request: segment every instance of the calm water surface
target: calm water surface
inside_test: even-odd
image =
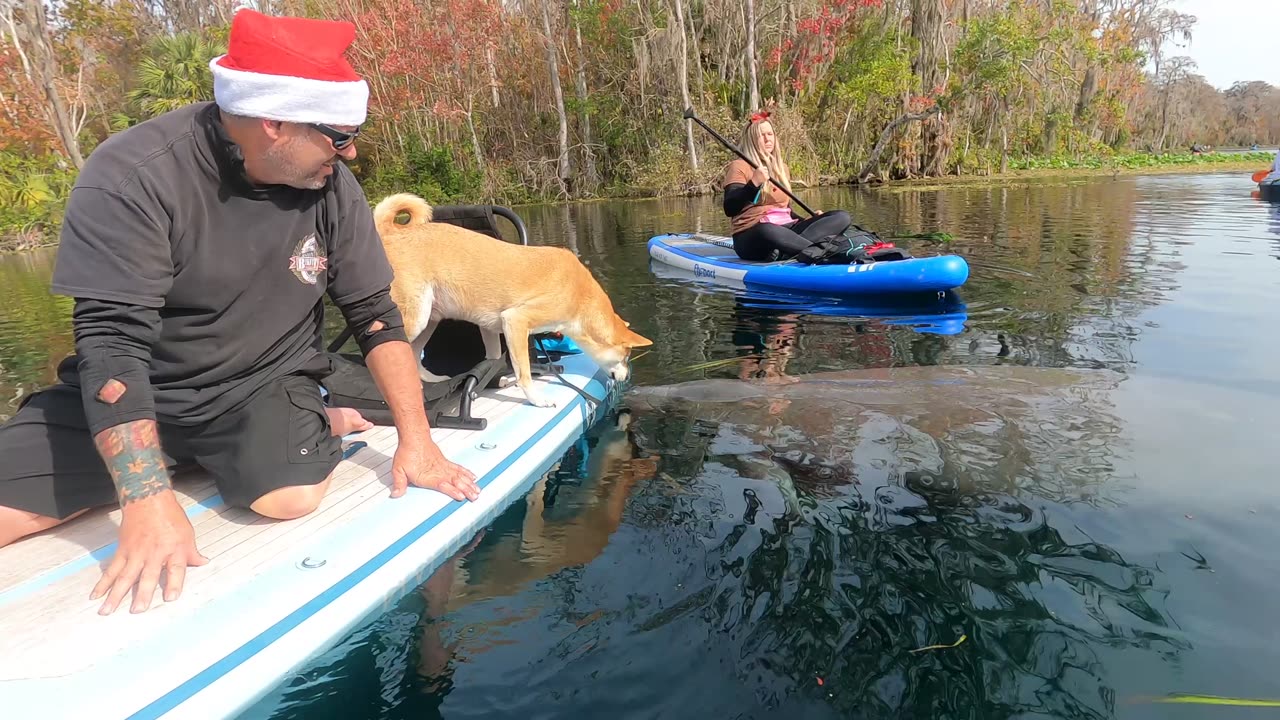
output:
[[[723,232],[724,219],[710,198],[521,208],[536,243],[571,246],[596,273],[625,317],[656,346],[635,362],[635,389],[560,465],[421,586],[245,713],[252,718],[605,717],[812,718],[1271,718],[1277,711],[1156,704],[1170,692],[1280,699],[1280,608],[1279,371],[1280,208],[1250,199],[1247,179],[1224,175],[1043,182],[1003,188],[860,192],[832,188],[803,196],[814,207],[849,209],[862,224],[886,234],[947,230],[972,267],[971,279],[940,316],[886,317],[883,309],[799,305],[654,275],[643,243],[655,233],[696,229]],[[12,412],[14,398],[46,381],[70,344],[66,302],[48,297],[49,255],[0,259],[0,414]],[[923,241],[902,241],[919,255],[939,248]]]

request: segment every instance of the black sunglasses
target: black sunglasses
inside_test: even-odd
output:
[[[360,132],[359,127],[350,132],[341,131],[324,124],[314,123],[310,123],[309,126],[315,129],[330,139],[335,150],[340,151],[353,144]]]

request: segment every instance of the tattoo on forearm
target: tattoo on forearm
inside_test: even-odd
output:
[[[145,498],[171,488],[171,484],[162,453],[154,420],[139,420],[115,426],[98,434],[94,439],[116,486],[121,505]]]

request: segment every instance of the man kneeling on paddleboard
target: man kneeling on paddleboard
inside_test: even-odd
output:
[[[333,371],[322,349],[323,295],[328,294],[354,331],[368,367],[394,415],[399,444],[393,458],[394,496],[403,495],[408,484],[435,489],[457,500],[476,500],[479,492],[472,473],[446,459],[431,438],[417,365],[390,294],[392,275],[365,194],[342,161],[356,158],[355,140],[367,111],[368,87],[343,57],[356,32],[352,23],[266,16],[246,8],[233,18],[227,54],[212,61],[215,101],[174,110],[110,137],[88,157],[67,203],[52,291],[75,298],[72,321],[76,353],[59,366],[59,384],[25,398],[17,415],[0,428],[0,546],[49,528],[94,507],[120,502],[122,514],[117,550],[90,597],[105,598],[99,613],[110,614],[136,585],[132,612],[145,612],[164,573],[164,601],[178,599],[187,567],[204,564],[191,523],[171,488],[170,466],[192,464],[209,471],[225,504],[277,519],[293,519],[315,511],[341,458],[340,435],[372,427],[357,413],[326,408],[317,381]]]

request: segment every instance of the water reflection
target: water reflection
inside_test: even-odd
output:
[[[871,329],[893,336],[894,354],[878,361],[892,366],[925,363],[971,364],[999,354],[1006,362],[1040,366],[1122,367],[1133,362],[1127,350],[1135,331],[1126,319],[1159,302],[1176,288],[1178,246],[1160,242],[1151,228],[1160,223],[1139,184],[1130,179],[1103,182],[1043,183],[1022,186],[871,192],[834,188],[807,191],[819,205],[848,207],[861,221],[885,235],[947,230],[956,238],[946,245],[922,240],[896,240],[916,254],[953,252],[966,256],[973,270],[970,281],[953,297],[956,307],[898,311],[859,307],[797,308],[810,334],[821,334],[831,354],[805,353],[792,371],[802,373],[866,365],[851,349],[858,333]],[[654,362],[662,368],[684,367],[732,356],[737,348],[727,321],[737,313],[742,294],[702,290],[666,268],[651,264],[641,249],[652,234],[695,229],[724,232],[713,202],[684,199],[661,199],[630,204],[618,229],[618,241],[633,249],[630,253],[608,252],[613,272],[603,280],[620,307],[647,311],[650,330],[660,337],[693,336],[694,343],[664,343],[655,349]],[[964,342],[950,343],[912,338],[911,333],[964,334]],[[662,378],[638,366],[642,382],[660,382]],[[652,287],[635,281],[645,274],[657,278]],[[707,376],[730,376],[733,368],[708,371]],[[543,235],[541,242],[558,243],[555,235]],[[584,253],[585,262],[596,262],[591,253]],[[897,322],[885,316],[907,317]]]
[[[1269,233],[1276,236],[1271,242],[1275,258],[1280,260],[1280,197],[1273,199],[1260,200],[1266,211],[1268,219],[1267,228]]]
[[[601,717],[614,714],[695,717],[803,717],[1110,718],[1121,714],[1117,658],[1173,661],[1192,648],[1168,608],[1169,581],[1162,568],[1091,536],[1085,513],[1114,508],[1130,481],[1117,469],[1129,451],[1126,431],[1109,402],[1124,376],[1111,372],[1007,368],[914,368],[744,382],[724,379],[637,389],[626,398],[634,417],[609,428],[587,457],[600,481],[592,487],[571,452],[561,470],[445,566],[358,648],[330,667],[393,666],[406,650],[413,676],[382,680],[381,717]],[[302,699],[343,683],[333,676],[292,691]],[[923,646],[953,643],[963,635],[968,640],[955,648],[913,653]],[[292,717],[298,708],[275,699],[275,717]],[[311,702],[309,717],[338,717]]]
[[[71,299],[52,296],[48,289],[52,278],[54,253],[48,250],[23,254],[0,257],[0,287],[5,291],[5,302],[0,303],[0,422],[11,416],[22,396],[56,380],[56,369],[59,362],[75,348],[70,329]]]
[[[1109,410],[1107,397],[1121,379],[1109,372],[1087,374],[1008,367],[977,370],[911,369],[749,384],[726,380],[638,390],[630,401],[641,417],[641,447],[662,457],[658,470],[667,479],[644,486],[632,501],[631,520],[702,551],[698,576],[682,588],[680,601],[635,617],[633,634],[658,632],[698,639],[689,651],[732,660],[725,671],[755,690],[752,705],[781,710],[792,695],[825,695],[832,711],[859,717],[1008,717],[1023,713],[1082,718],[1112,717],[1116,699],[1096,644],[1175,655],[1186,646],[1171,629],[1158,569],[1134,562],[1071,526],[1072,506],[1106,507],[1112,503],[1114,455],[1125,452],[1122,426]],[[953,642],[963,634],[969,642],[956,649],[913,655],[915,647]]]

